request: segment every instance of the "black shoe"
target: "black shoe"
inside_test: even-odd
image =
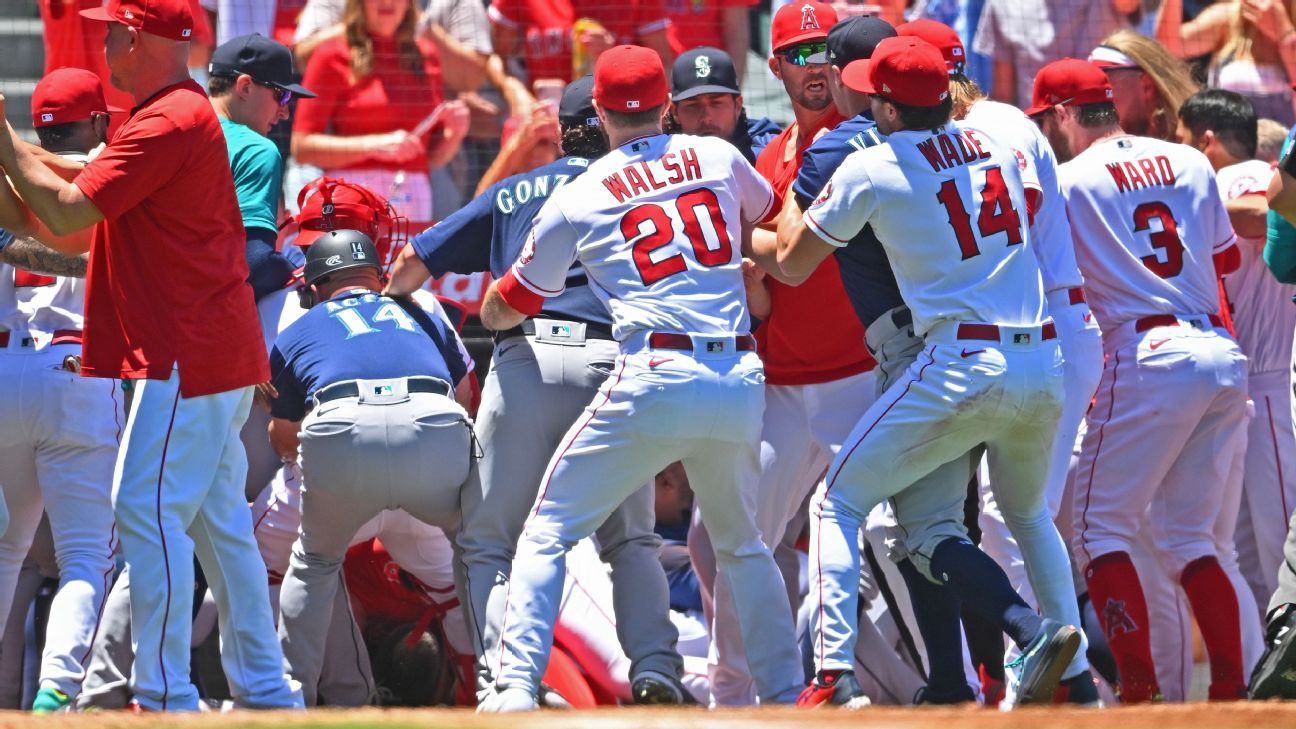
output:
[[[634,703],[638,705],[690,705],[698,703],[678,678],[657,671],[647,670],[635,677],[632,683],[632,695]]]
[[[913,700],[914,705],[950,705],[975,702],[976,696],[971,687],[964,685],[961,689],[957,687],[951,690],[933,690],[931,686],[922,686],[916,693]]]
[[[1248,698],[1255,700],[1274,698],[1296,699],[1296,604],[1286,604],[1278,609],[1268,624],[1265,640],[1265,651],[1253,671],[1248,688]]]
[[[1087,670],[1075,676],[1061,681],[1059,685],[1066,689],[1066,703],[1083,707],[1100,708],[1102,704],[1093,675]]]

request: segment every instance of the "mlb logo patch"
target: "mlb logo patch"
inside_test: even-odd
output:
[[[1018,333],[1013,335],[1013,344],[1030,344],[1032,340],[1032,337],[1030,333]]]
[[[191,29],[183,29],[181,32],[181,36],[184,38],[188,38],[191,37],[192,31]]]
[[[352,259],[356,261],[366,260],[367,258],[364,248],[361,242],[357,241],[351,242],[351,249]]]
[[[41,121],[45,123],[54,122],[54,115],[51,113],[41,113]]]
[[[388,384],[374,386],[372,389],[373,393],[372,394],[377,397],[390,396],[394,394],[394,389],[392,385]]]
[[[636,109],[640,108],[640,102],[637,100],[628,100],[626,103],[626,107],[629,109]]]
[[[706,343],[706,351],[709,353],[721,352],[725,351],[725,347],[724,342],[716,341],[711,341]]]
[[[561,338],[572,338],[572,327],[568,325],[553,324],[555,325],[551,325],[550,336]]]

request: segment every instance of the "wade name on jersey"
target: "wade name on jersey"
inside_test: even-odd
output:
[[[702,174],[696,150],[690,146],[677,152],[666,152],[657,160],[636,162],[626,166],[603,179],[603,185],[619,204],[645,193],[662,189],[668,186],[701,179]],[[665,181],[660,181],[654,171],[654,167],[659,170]],[[631,153],[640,151],[636,142],[631,148]]]
[[[978,137],[978,133],[970,129],[964,129],[951,133],[941,133],[915,145],[936,172],[990,158],[991,154],[983,147],[983,143]]]

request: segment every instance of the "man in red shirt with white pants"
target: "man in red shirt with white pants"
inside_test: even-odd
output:
[[[301,707],[300,692],[285,677],[270,611],[266,573],[252,537],[250,514],[242,494],[247,462],[238,433],[249,412],[254,385],[268,380],[268,364],[247,275],[239,213],[221,127],[202,89],[187,76],[187,57],[193,22],[186,0],[111,0],[107,6],[84,11],[85,16],[109,23],[104,49],[114,84],[131,94],[137,105],[109,146],[70,184],[55,176],[9,132],[0,136],[0,163],[32,211],[54,232],[61,235],[94,226],[87,283],[83,375],[139,380],[114,479],[113,503],[125,556],[137,589],[131,592],[132,625],[137,646],[133,687],[139,707],[149,710],[198,710],[198,693],[190,681],[189,656],[194,553],[201,560],[220,611],[225,671],[237,704],[251,708]],[[64,253],[83,253],[71,244]]]

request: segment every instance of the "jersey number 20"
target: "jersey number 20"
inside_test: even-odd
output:
[[[670,244],[675,236],[673,220],[664,208],[654,203],[646,203],[630,210],[621,218],[620,229],[627,242],[631,243],[633,260],[645,286],[686,270],[687,266],[682,253],[677,252],[654,261],[651,254]],[[732,259],[732,247],[715,192],[706,188],[701,188],[680,195],[675,202],[675,208],[698,263],[705,267],[714,267],[729,263]],[[712,247],[699,214],[700,209],[705,211],[717,245]],[[651,225],[645,231],[645,223]]]
[[[1007,233],[1009,245],[1022,243],[1020,214],[1014,209],[1000,166],[993,166],[986,169],[986,180],[981,192],[981,202],[977,219],[977,229],[982,240],[1002,232]],[[964,260],[980,255],[977,238],[973,231],[971,217],[965,206],[953,179],[944,181],[937,196],[938,201],[945,207],[950,224],[954,231]]]

